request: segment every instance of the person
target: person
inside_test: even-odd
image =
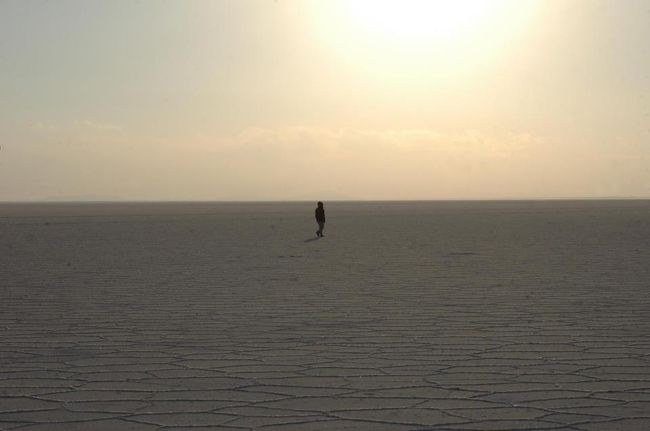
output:
[[[315,217],[318,224],[319,228],[316,234],[319,237],[324,237],[323,232],[325,221],[325,214],[323,204],[324,203],[319,201],[317,204],[317,207],[315,211]]]

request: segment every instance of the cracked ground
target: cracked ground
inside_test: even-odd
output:
[[[650,203],[646,201],[533,202],[326,203],[325,238],[315,240],[312,203],[222,204],[178,204],[0,205],[0,430],[307,430],[650,430]]]

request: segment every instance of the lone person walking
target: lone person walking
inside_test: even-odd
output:
[[[317,204],[317,208],[315,210],[315,217],[318,224],[319,228],[316,234],[319,237],[324,237],[323,232],[325,221],[325,214],[323,204],[324,203],[319,201]]]

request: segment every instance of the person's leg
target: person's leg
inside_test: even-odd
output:
[[[323,234],[324,224],[326,223],[322,222],[319,222],[319,236],[324,236]]]

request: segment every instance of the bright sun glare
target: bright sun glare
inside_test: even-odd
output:
[[[376,37],[396,39],[409,43],[425,43],[451,39],[476,29],[487,21],[495,10],[489,0],[456,0],[452,1],[434,0],[353,0],[342,3],[345,13],[361,31],[367,32]]]
[[[473,63],[486,62],[500,48],[515,40],[519,31],[527,25],[537,2],[536,0],[332,0],[320,1],[314,0],[311,10],[315,25],[325,43],[349,61],[364,65],[373,65],[374,69],[388,71],[406,67],[417,68],[427,65],[440,70],[451,68],[468,68]]]

